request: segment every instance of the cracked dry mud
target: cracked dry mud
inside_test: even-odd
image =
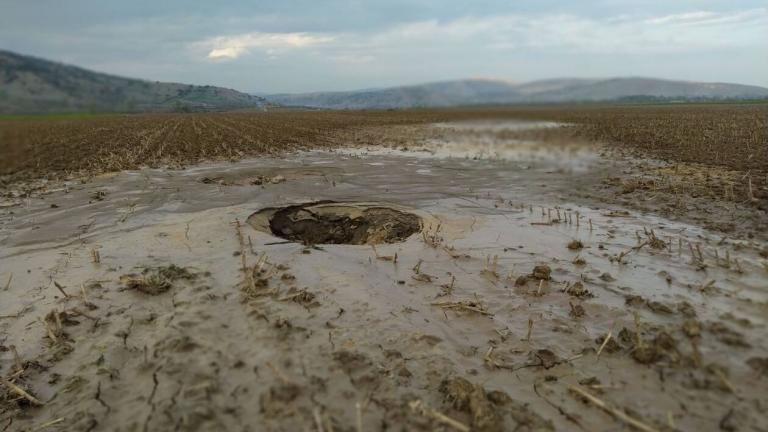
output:
[[[561,430],[767,430],[768,401],[768,274],[765,239],[738,238],[617,202],[606,195],[603,180],[629,171],[632,161],[603,154],[590,146],[522,142],[499,138],[495,133],[526,124],[483,124],[441,131],[441,138],[413,144],[416,151],[378,148],[315,152],[174,170],[147,169],[100,177],[84,184],[75,183],[3,208],[0,247],[0,430],[135,431],[166,430],[326,431],[417,430],[538,431]],[[365,241],[357,230],[303,239],[279,238],[245,220],[261,210],[327,200],[342,203],[377,203],[413,213],[422,223],[383,241]],[[348,213],[342,222],[374,230]],[[362,244],[335,244],[342,235]]]

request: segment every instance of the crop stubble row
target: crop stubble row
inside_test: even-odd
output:
[[[644,155],[676,161],[700,163],[744,171],[759,178],[768,172],[768,105],[722,105],[609,106],[605,105],[506,107],[381,111],[296,111],[98,116],[75,119],[18,119],[0,120],[0,176],[9,181],[78,172],[92,173],[168,164],[181,165],[209,159],[234,159],[308,148],[328,148],[352,143],[377,144],[382,134],[368,134],[367,131],[389,126],[426,124],[433,122],[508,118],[558,121],[573,125],[554,132],[565,137],[604,142]],[[398,134],[398,128],[392,128],[392,134]]]

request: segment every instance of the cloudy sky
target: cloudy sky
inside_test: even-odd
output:
[[[218,85],[251,92],[297,92],[367,88],[476,77],[521,81],[557,77],[647,76],[689,80],[734,82],[768,86],[768,5],[765,0],[471,0],[262,0],[258,1],[164,0],[105,1],[101,0],[0,0],[0,48],[57,60],[120,75],[155,80]]]

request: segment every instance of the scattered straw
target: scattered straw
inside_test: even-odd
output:
[[[612,407],[605,402],[582,389],[575,386],[569,386],[570,391],[577,394],[608,413],[614,417],[641,431],[648,432],[659,432],[659,430],[641,421],[630,416],[624,412],[616,408]]]
[[[603,350],[611,338],[612,336],[612,331],[609,331],[607,335],[598,350],[596,356],[597,356],[597,360],[599,360],[600,355]]]
[[[10,390],[15,393],[28,400],[31,404],[40,406],[44,405],[42,402],[21,388],[2,377],[0,377],[0,382]]]
[[[431,418],[445,425],[462,432],[470,432],[470,427],[440,412],[425,406],[421,400],[414,400],[409,403],[411,410],[423,416]]]
[[[455,309],[469,311],[477,313],[488,316],[492,316],[493,314],[487,311],[486,307],[479,303],[474,301],[466,300],[454,302],[449,301],[445,302],[439,302],[431,303],[431,305],[440,307],[444,309]]]

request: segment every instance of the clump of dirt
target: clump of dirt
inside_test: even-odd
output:
[[[602,280],[606,282],[612,282],[616,280],[610,273],[606,272],[604,272],[598,277]]]
[[[628,306],[636,307],[640,307],[646,304],[646,298],[645,300],[642,296],[636,295],[626,295],[625,298],[625,304]]]
[[[503,420],[488,397],[482,386],[471,383],[465,379],[457,377],[458,378],[446,379],[441,383],[440,390],[445,396],[446,401],[450,402],[454,408],[460,411],[467,412],[471,415],[473,429],[487,431],[503,431]]]
[[[547,281],[551,280],[551,268],[546,265],[536,265],[530,274],[524,275],[519,276],[515,281],[515,286],[521,287],[526,285],[530,281]]]
[[[620,351],[624,348],[614,339],[616,338],[611,337],[607,334],[603,334],[595,339],[595,344],[603,347],[603,352],[611,353],[615,353]]]
[[[586,315],[586,311],[582,305],[580,304],[569,303],[571,309],[569,314],[574,318],[580,318]]]
[[[693,319],[689,319],[684,321],[681,327],[684,334],[688,337],[692,339],[697,338],[701,335],[702,330],[701,325],[697,320]]]
[[[546,265],[538,265],[534,267],[534,268],[530,276],[534,279],[539,280],[551,280],[551,268]]]
[[[588,289],[584,287],[583,282],[578,281],[572,284],[567,287],[565,291],[568,295],[581,298],[594,297],[594,295]]]
[[[277,184],[282,183],[286,181],[285,177],[281,175],[277,175],[272,177],[268,176],[264,176],[260,175],[261,176],[257,176],[248,182],[252,185],[256,185]]]
[[[663,250],[667,248],[667,243],[664,241],[658,238],[652,230],[651,232],[648,237],[649,237],[647,241],[648,244],[651,248],[659,250]]]
[[[288,295],[281,298],[278,300],[285,301],[291,301],[302,305],[307,308],[316,307],[321,304],[316,300],[316,295],[305,288],[298,290],[293,288],[289,290]]]
[[[471,419],[472,430],[490,432],[509,430],[523,430],[554,431],[552,423],[532,411],[525,405],[515,401],[506,393],[501,391],[486,391],[481,385],[472,383],[460,376],[443,380],[440,386],[440,391],[451,406],[458,411],[468,413]],[[516,427],[509,428],[505,427],[505,415],[509,416],[516,423]]]
[[[184,280],[191,281],[196,279],[197,275],[186,268],[180,267],[173,264],[168,266],[160,267],[154,269],[157,274],[166,279],[172,282],[178,280]],[[146,274],[152,271],[149,269],[145,269],[144,272]]]
[[[548,349],[537,349],[528,353],[528,357],[529,361],[526,365],[533,366],[537,366],[542,367],[545,369],[549,369],[560,364],[563,360],[559,357],[555,353]]]
[[[526,275],[522,275],[515,279],[515,286],[520,287],[521,287],[526,285],[528,281],[528,277]]]
[[[584,244],[581,241],[577,240],[573,240],[567,244],[567,248],[571,250],[579,250],[584,248]]]
[[[421,230],[421,219],[416,215],[390,207],[382,205],[349,204],[328,202],[320,202],[288,206],[273,212],[268,224],[271,233],[282,238],[307,244],[346,244],[357,245],[401,242]]]
[[[664,360],[674,364],[680,362],[682,357],[677,347],[677,341],[670,334],[663,330],[659,331],[651,338],[644,338],[637,333],[624,327],[619,334],[619,340],[630,347],[630,353],[632,358],[637,362],[641,364],[652,364]]]
[[[130,274],[121,276],[121,280],[125,287],[125,289],[138,291],[148,295],[158,295],[168,291],[172,288],[174,282],[178,280],[184,280],[191,281],[197,278],[196,274],[191,272],[187,269],[172,264],[168,266],[153,268],[147,268],[143,270],[141,275]]]

